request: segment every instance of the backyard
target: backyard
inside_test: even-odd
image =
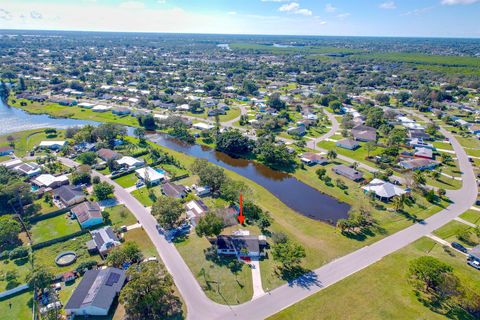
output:
[[[30,230],[34,244],[43,242],[65,236],[81,230],[80,226],[76,219],[71,219],[65,214],[61,214],[55,217],[39,221],[32,224]]]

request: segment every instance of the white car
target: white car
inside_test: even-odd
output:
[[[471,266],[477,269],[478,270],[480,270],[480,262],[476,260],[468,260],[467,263]]]

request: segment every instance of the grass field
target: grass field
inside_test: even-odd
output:
[[[432,311],[418,300],[408,280],[407,271],[409,262],[418,257],[426,255],[435,257],[453,266],[455,274],[460,278],[463,283],[467,283],[475,289],[480,291],[480,272],[466,265],[464,256],[458,253],[451,256],[444,251],[441,245],[427,238],[422,238],[414,243],[386,257],[374,264],[288,308],[269,318],[271,320],[283,320],[290,319],[300,320],[321,319],[376,320],[393,319],[397,320],[426,319],[432,320],[439,319],[449,319],[446,315]],[[473,317],[464,317],[465,320],[473,320]]]
[[[359,162],[364,163],[371,166],[375,166],[375,164],[366,160],[368,153],[364,147],[365,143],[360,142],[360,147],[355,150],[350,150],[339,147],[337,147],[335,142],[331,141],[322,141],[316,145],[319,147],[328,150],[335,150],[339,154],[346,156],[355,160]],[[381,153],[382,149],[383,148],[377,147],[375,150],[370,152],[370,157],[375,156]]]
[[[468,210],[459,217],[471,223],[475,224],[480,225],[480,212],[475,210]]]
[[[477,237],[474,233],[473,228],[463,223],[456,221],[452,221],[439,229],[434,231],[434,234],[447,241],[451,242],[455,241],[460,243],[466,247],[473,247],[480,243],[480,237]],[[466,230],[471,231],[472,233],[470,240],[466,242],[462,239],[460,239],[459,235]]]
[[[39,221],[33,224],[30,231],[32,235],[32,239],[34,243],[39,243],[43,242],[68,235],[78,231],[81,229],[77,220],[73,220],[69,218],[64,214],[51,218]]]
[[[132,241],[137,243],[144,256],[147,257],[157,256],[158,258],[158,254],[155,247],[146,233],[142,228],[138,228],[130,230],[124,234],[125,241]]]
[[[152,206],[154,201],[150,198],[149,193],[152,192],[157,196],[159,196],[163,193],[161,193],[160,185],[149,189],[145,187],[138,189],[134,190],[131,194],[146,207]]]
[[[436,141],[432,143],[435,148],[438,149],[449,150],[453,150],[453,148],[450,143],[446,142],[442,142]]]
[[[102,260],[99,255],[90,255],[87,251],[86,245],[85,243],[91,239],[90,234],[86,234],[67,241],[57,243],[47,247],[34,251],[34,265],[43,265],[53,273],[58,274],[68,271],[73,270],[82,262],[93,260],[98,262]],[[57,255],[65,251],[74,251],[77,255],[77,259],[75,263],[69,266],[64,267],[60,267],[55,264],[55,259]]]
[[[134,172],[128,174],[115,179],[113,180],[117,183],[124,188],[128,188],[134,186],[138,180],[138,178]]]
[[[123,225],[127,225],[125,226],[131,225],[137,223],[137,221],[135,217],[130,211],[130,210],[123,205],[118,205],[113,207],[105,208],[105,211],[109,213],[109,218],[113,227],[119,227]]]
[[[0,300],[0,314],[2,319],[29,320],[33,319],[32,318],[33,294],[33,291],[28,291],[23,293],[13,296],[8,299],[4,300]]]
[[[42,140],[62,140],[64,139],[63,135],[64,131],[60,130],[57,131],[57,135],[53,135],[47,136],[43,129],[33,129],[35,130],[30,130],[18,132],[7,135],[0,136],[0,146],[5,146],[9,144],[7,140],[8,135],[14,137],[14,150],[16,155],[21,157],[26,156],[27,152],[31,151],[34,146],[39,144]]]
[[[31,269],[31,265],[28,258],[20,258],[13,260],[7,259],[0,261],[0,292],[11,289],[25,283],[25,276],[29,273]],[[6,273],[10,271],[10,272],[15,271],[17,276],[14,281],[7,282],[5,278]]]

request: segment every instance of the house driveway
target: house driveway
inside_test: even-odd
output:
[[[255,258],[252,258],[251,262],[250,263],[252,274],[253,294],[252,300],[253,300],[264,295],[265,293],[263,289],[262,284],[259,259]]]

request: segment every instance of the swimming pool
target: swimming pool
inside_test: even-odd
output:
[[[160,168],[155,168],[155,172],[156,171],[161,174],[165,175],[166,173],[166,171]]]

